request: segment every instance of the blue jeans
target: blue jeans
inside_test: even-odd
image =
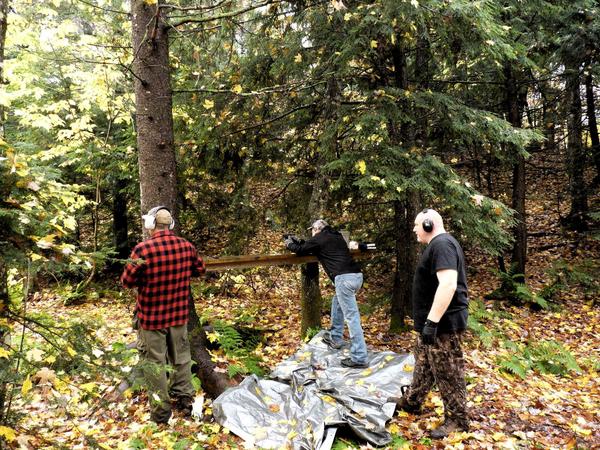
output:
[[[344,321],[348,326],[351,342],[350,355],[352,360],[358,363],[365,363],[367,360],[367,349],[360,320],[360,316],[356,300],[356,294],[362,285],[363,281],[363,277],[362,273],[348,273],[336,276],[334,281],[335,287],[335,294],[332,299],[331,312],[331,324],[330,333],[331,339],[335,342],[339,342],[343,340]]]

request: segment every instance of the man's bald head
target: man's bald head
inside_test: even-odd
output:
[[[436,211],[432,209],[425,209],[416,216],[413,230],[417,236],[418,243],[419,242],[427,244],[434,237],[445,232],[443,220],[440,214]]]

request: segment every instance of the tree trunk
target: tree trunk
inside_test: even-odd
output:
[[[591,67],[588,67],[588,72],[585,79],[586,89],[586,99],[588,124],[591,142],[591,154],[596,171],[595,182],[596,185],[600,184],[600,140],[597,123],[595,107],[595,100],[593,88],[593,76],[591,71]]]
[[[7,28],[7,18],[9,7],[9,0],[0,0],[0,86],[5,84],[3,67],[4,67],[5,48]],[[0,105],[0,137],[4,138],[5,134],[5,110],[3,105]]]
[[[396,332],[406,330],[405,318],[412,309],[412,276],[416,268],[416,256],[417,252],[416,241],[412,231],[412,223],[417,211],[417,197],[415,193],[407,192],[405,200],[398,200],[394,202],[395,253],[396,261],[390,309],[390,332]],[[396,87],[403,89],[408,89],[408,76],[406,56],[402,47],[397,43],[392,50],[395,77],[393,82]],[[389,124],[390,136],[395,145],[414,146],[415,134],[413,127],[409,125],[396,126],[396,124]],[[398,43],[403,39],[397,34]],[[406,172],[405,176],[410,177],[411,173]],[[406,109],[411,106],[405,105]]]
[[[207,350],[208,340],[204,329],[201,325],[199,317],[196,310],[194,301],[191,294],[189,298],[190,304],[190,308],[189,319],[187,327],[190,339],[191,355],[192,359],[196,364],[195,369],[198,376],[202,383],[202,387],[208,396],[214,399],[220,395],[223,391],[229,387],[229,382],[225,374],[214,371],[215,367]]]
[[[405,201],[394,201],[394,224],[396,267],[394,275],[394,282],[391,303],[391,307],[390,332],[397,332],[404,331],[408,328],[405,322],[405,317],[411,315],[412,307],[412,280],[417,261],[417,255],[416,240],[412,231],[412,223],[417,209],[416,204],[416,197]]]
[[[9,0],[0,0],[0,85],[4,85],[3,70],[4,64],[5,44],[7,28],[7,20]],[[9,304],[8,285],[8,270],[4,258],[0,256],[0,318],[4,318],[7,316]],[[5,411],[6,389],[6,383],[0,383],[0,424],[6,423]],[[0,138],[4,139],[5,133],[5,119],[6,117],[4,107],[0,104]],[[6,358],[0,358],[0,373],[5,373],[8,369],[10,360]],[[9,339],[9,334],[4,328],[0,328],[0,342],[4,342]]]
[[[555,106],[554,106],[556,94],[555,90],[549,82],[540,82],[540,91],[543,101],[543,131],[545,139],[544,147],[546,152],[554,152],[556,149],[556,130],[557,114]]]
[[[571,199],[570,211],[565,221],[568,227],[576,231],[583,231],[587,229],[587,220],[588,206],[587,191],[584,178],[584,171],[586,164],[586,156],[582,142],[582,112],[581,108],[579,64],[566,64],[565,74],[566,78],[566,103],[569,109],[567,116],[567,172],[569,176],[569,191]]]
[[[524,156],[519,153],[516,158],[513,164],[512,187],[512,208],[516,212],[515,217],[517,222],[513,230],[514,240],[512,252],[512,264],[514,273],[521,275],[517,281],[524,282],[525,278],[527,251],[527,235],[525,201],[526,199],[526,184],[525,161]],[[507,62],[504,69],[505,79],[505,90],[506,94],[505,103],[507,117],[508,121],[514,128],[522,128],[522,107],[520,99],[522,98],[523,93],[519,92],[518,84],[512,66]]]
[[[311,263],[301,266],[301,335],[304,336],[309,328],[320,328],[323,302],[319,286],[319,268],[317,263]],[[321,150],[317,161],[314,181],[308,208],[308,215],[311,222],[322,217],[323,212],[325,211],[328,198],[329,179],[323,169],[328,155],[337,153],[337,133],[325,134],[321,141]],[[336,123],[340,99],[340,89],[336,77],[330,77],[327,86],[327,102],[323,113],[326,125]]]
[[[301,266],[301,336],[305,336],[308,330],[321,327],[321,319],[323,303],[319,285],[319,267],[318,263],[309,263]]]
[[[169,49],[167,29],[160,16],[163,0],[159,0],[156,4],[142,0],[132,0],[132,26],[134,55],[135,95],[138,156],[140,183],[141,211],[145,212],[156,205],[165,205],[170,209],[174,217],[177,217],[176,205],[177,193],[172,111],[172,92],[170,84]]]
[[[113,214],[113,230],[114,248],[118,259],[125,259],[129,256],[128,227],[127,201],[127,197],[124,190],[127,186],[127,181],[123,179],[115,179],[113,186],[113,206],[112,210]]]
[[[134,53],[135,96],[138,155],[142,212],[158,205],[166,205],[176,219],[177,215],[176,205],[177,193],[176,162],[174,148],[172,108],[172,92],[170,84],[169,52],[167,28],[160,18],[162,0],[153,5],[144,0],[132,0],[132,29]],[[199,321],[195,308],[190,308],[190,312],[188,328],[192,330],[190,337],[192,350],[192,357],[197,365],[197,373],[208,395],[216,396],[227,386],[226,380],[222,374],[214,372],[214,366],[205,347],[206,339],[204,332],[198,325]]]

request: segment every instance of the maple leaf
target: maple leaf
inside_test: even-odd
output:
[[[32,384],[29,374],[23,383],[21,390],[22,395],[25,396],[32,388]]]
[[[0,437],[4,437],[7,441],[11,442],[11,441],[15,440],[16,436],[16,431],[11,428],[4,426],[0,426]]]

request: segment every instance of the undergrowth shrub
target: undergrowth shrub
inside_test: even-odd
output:
[[[261,341],[261,336],[259,332],[247,332],[242,335],[235,326],[219,320],[213,323],[215,333],[208,336],[211,339],[216,339],[227,357],[231,358],[234,362],[228,366],[228,376],[233,377],[240,374],[243,375],[250,373],[260,376],[264,375],[264,370],[260,365],[262,359],[253,352]]]
[[[574,357],[561,343],[551,340],[525,344],[504,340],[501,345],[510,352],[510,354],[498,357],[497,362],[501,370],[518,376],[524,379],[530,371],[536,371],[545,374],[551,374],[560,376],[564,376],[571,372],[579,372],[581,369]]]
[[[570,287],[575,286],[580,287],[586,297],[596,297],[600,292],[600,262],[596,260],[587,260],[578,264],[572,264],[564,260],[557,260],[547,272],[547,274],[551,280],[538,294],[549,301],[556,299],[558,293],[565,290]]]
[[[506,318],[510,315],[502,311],[492,309],[488,309],[483,301],[478,299],[472,299],[469,303],[468,327],[472,332],[478,336],[484,346],[488,348],[492,346],[496,339],[503,337],[502,331],[495,326],[499,321],[499,319]]]

